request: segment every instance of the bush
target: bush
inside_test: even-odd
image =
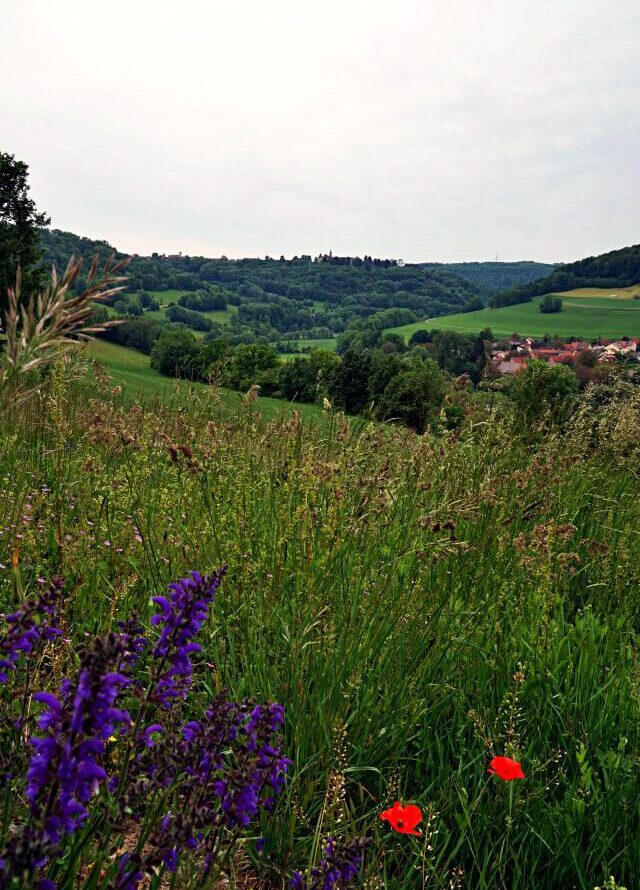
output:
[[[550,294],[543,297],[539,305],[539,311],[544,314],[552,314],[561,312],[563,308],[563,300],[559,297],[555,297]]]
[[[529,436],[538,424],[561,424],[567,421],[576,407],[579,387],[578,380],[573,370],[561,365],[550,366],[544,361],[534,360],[513,379],[509,392],[514,404],[514,415],[515,423],[523,434]]]

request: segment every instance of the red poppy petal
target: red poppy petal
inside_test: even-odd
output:
[[[421,822],[423,817],[422,813],[419,807],[413,805],[409,805],[405,808],[404,815],[405,821],[413,827]]]
[[[497,776],[505,781],[509,781],[515,779],[525,778],[521,765],[510,757],[496,756],[491,761],[489,765],[488,772]]]

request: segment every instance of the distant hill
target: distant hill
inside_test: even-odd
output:
[[[560,267],[560,264],[548,264],[531,261],[505,262],[493,261],[495,262],[471,262],[442,264],[434,263],[425,263],[419,264],[424,268],[448,271],[491,292],[499,291],[526,284],[549,274]]]
[[[460,311],[487,294],[478,285],[443,268],[428,268],[413,264],[400,265],[394,260],[370,257],[302,256],[290,259],[250,258],[231,260],[225,257],[212,258],[154,253],[147,257],[133,256],[127,270],[130,291],[135,300],[139,291],[144,291],[161,304],[167,302],[160,296],[175,291],[170,300],[195,308],[215,296],[217,305],[236,307],[229,325],[237,336],[251,334],[273,341],[303,339],[329,339],[344,331],[350,322],[384,311],[393,311],[386,324],[401,324]],[[43,230],[42,241],[46,261],[63,269],[72,253],[79,253],[88,263],[97,252],[103,259],[114,249],[106,241],[96,241],[58,230]]]
[[[585,259],[559,267],[550,274],[531,282],[494,295],[489,302],[492,307],[506,306],[527,302],[536,297],[548,293],[556,293],[585,287],[608,288],[628,287],[640,283],[640,245],[635,245]]]

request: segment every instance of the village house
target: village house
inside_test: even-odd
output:
[[[596,354],[598,363],[614,363],[620,358],[632,358],[640,361],[640,338],[601,341],[593,345],[586,341],[574,340],[553,346],[538,344],[531,338],[518,339],[512,338],[508,343],[494,344],[488,355],[489,360],[494,372],[502,376],[513,376],[526,367],[531,360],[538,359],[553,365],[561,364],[572,367],[576,364],[582,352],[591,351]]]

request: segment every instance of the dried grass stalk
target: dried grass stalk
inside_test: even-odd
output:
[[[8,290],[8,307],[5,317],[6,348],[0,360],[0,402],[26,400],[38,390],[37,385],[33,385],[33,372],[42,370],[53,363],[71,344],[92,339],[92,335],[121,322],[116,320],[97,324],[90,323],[95,303],[106,301],[124,289],[125,276],[121,274],[128,262],[126,258],[117,262],[112,254],[102,269],[98,269],[98,257],[94,259],[90,268],[85,290],[77,296],[70,291],[82,268],[82,260],[72,256],[61,279],[53,266],[49,283],[45,289],[31,295],[25,302],[21,298],[21,269],[17,272],[16,287]]]

